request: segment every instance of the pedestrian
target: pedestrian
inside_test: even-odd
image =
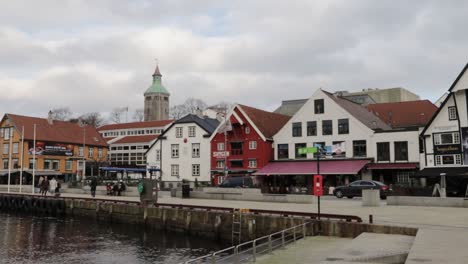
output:
[[[61,184],[58,180],[57,183],[57,185],[55,189],[55,197],[59,197],[60,196],[60,192]]]
[[[91,193],[92,197],[95,197],[96,189],[97,185],[97,181],[96,177],[92,177],[90,184],[91,189]]]
[[[117,186],[117,190],[118,196],[121,196],[121,192],[125,191],[126,187],[124,183],[123,184],[123,180],[120,180]]]
[[[43,175],[42,177],[41,175],[39,179],[36,187],[39,189],[40,194],[42,194],[42,184],[44,179]]]
[[[57,186],[57,182],[54,176],[50,181],[49,184],[49,190],[51,194],[51,195],[55,194],[55,191]]]
[[[47,177],[46,176],[42,182],[41,188],[41,192],[42,196],[46,196],[47,194],[47,192],[49,188],[49,181]]]

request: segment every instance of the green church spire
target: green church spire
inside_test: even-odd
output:
[[[166,89],[162,84],[162,74],[161,74],[159,69],[159,65],[157,65],[155,71],[152,76],[153,76],[153,81],[151,86],[146,90],[144,94],[159,93],[168,94],[169,96],[169,92]]]

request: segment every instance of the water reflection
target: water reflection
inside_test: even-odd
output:
[[[122,224],[112,224],[83,219],[62,219],[0,214],[0,263],[64,263],[68,264],[77,263],[179,263],[191,258],[203,255],[226,246],[221,243],[200,238],[186,236],[179,233],[168,233],[157,231],[146,230],[142,227]]]

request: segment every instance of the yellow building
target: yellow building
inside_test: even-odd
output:
[[[71,122],[53,120],[50,116],[46,119],[9,114],[5,114],[0,123],[0,184],[7,184],[9,174],[11,179],[11,184],[19,184],[21,174],[23,174],[23,184],[31,184],[33,172],[37,181],[40,176],[56,177],[67,181],[74,177],[83,175],[83,167],[85,167],[85,176],[97,175],[99,166],[107,162],[107,156],[108,146],[94,127]],[[24,132],[24,144],[21,140]],[[33,169],[35,163],[35,171]]]

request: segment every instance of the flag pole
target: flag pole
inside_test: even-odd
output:
[[[22,193],[22,187],[23,181],[22,183],[23,177],[23,172],[24,154],[24,126],[22,126],[21,144],[21,153],[20,160],[21,158],[20,165],[20,183],[19,192]]]
[[[10,127],[9,130],[9,151],[8,168],[8,193],[10,193],[10,187],[11,175],[12,151],[12,146],[13,136],[11,132],[14,130]]]
[[[33,164],[32,181],[32,194],[36,193],[35,192],[34,186],[35,182],[35,178],[36,160],[36,124],[34,124],[33,144]]]

